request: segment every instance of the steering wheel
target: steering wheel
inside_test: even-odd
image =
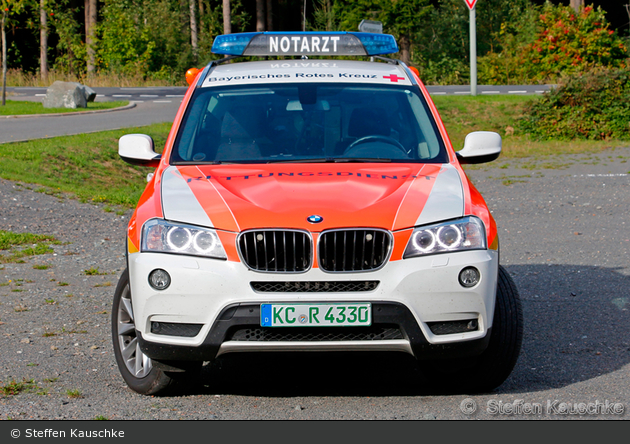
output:
[[[344,150],[344,154],[356,146],[360,144],[366,143],[370,141],[380,141],[394,146],[398,148],[408,157],[408,153],[402,144],[394,138],[386,136],[380,135],[369,135],[358,139],[353,142]]]

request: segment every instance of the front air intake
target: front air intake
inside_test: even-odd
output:
[[[438,335],[457,334],[461,333],[465,333],[479,330],[479,324],[477,319],[472,319],[470,320],[451,321],[441,322],[428,322],[427,324],[433,334]]]
[[[372,341],[395,340],[404,339],[403,333],[397,325],[382,324],[365,327],[314,327],[280,328],[248,327],[236,329],[231,335],[229,340],[234,341],[275,342],[313,342],[336,341]]]
[[[312,240],[309,234],[301,231],[287,230],[253,230],[242,233],[238,239],[238,245],[241,258],[250,269],[262,272],[285,273],[294,273],[307,271],[310,267],[312,262]]]
[[[318,258],[320,268],[327,272],[344,272],[371,271],[381,268],[388,259],[392,243],[392,235],[387,231],[375,229],[347,229],[327,231],[320,236],[318,244]]]
[[[272,292],[293,293],[308,292],[312,293],[319,292],[368,292],[373,291],[379,286],[379,281],[307,281],[303,282],[297,281],[287,281],[283,282],[273,281],[265,282],[251,282],[250,284],[253,290],[257,292]]]

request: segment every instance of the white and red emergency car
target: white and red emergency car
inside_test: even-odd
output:
[[[232,56],[211,63],[198,73],[184,97],[161,156],[155,152],[151,137],[131,133],[119,139],[119,154],[126,162],[156,168],[129,223],[127,238],[127,267],[118,284],[113,304],[112,329],[115,354],[122,376],[132,389],[143,394],[160,393],[183,375],[228,352],[387,351],[408,353],[426,364],[436,379],[445,376],[465,390],[490,390],[502,384],[514,368],[522,340],[522,315],[517,290],[507,272],[499,265],[499,244],[496,224],[485,203],[464,172],[460,164],[492,161],[501,153],[501,136],[487,131],[468,134],[463,149],[455,153],[432,100],[417,75],[400,61],[379,57],[399,50],[392,35],[331,32],[323,33],[251,33],[217,36],[212,51]],[[373,61],[308,59],[307,56],[371,56]],[[268,60],[232,63],[237,56],[258,56]],[[299,55],[296,59],[274,57]]]

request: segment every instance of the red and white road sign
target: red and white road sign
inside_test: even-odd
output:
[[[465,2],[470,10],[472,10],[474,8],[477,1],[478,0],[465,0]]]

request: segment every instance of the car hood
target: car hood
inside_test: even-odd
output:
[[[288,163],[262,165],[229,165],[169,166],[161,177],[163,216],[169,220],[237,232],[254,228],[295,228],[317,232],[331,228],[356,227],[376,227],[394,231],[428,223],[461,217],[464,211],[464,195],[459,172],[450,164],[376,164],[358,163],[293,164]],[[322,216],[321,222],[316,224],[308,223],[307,218],[312,215]]]

